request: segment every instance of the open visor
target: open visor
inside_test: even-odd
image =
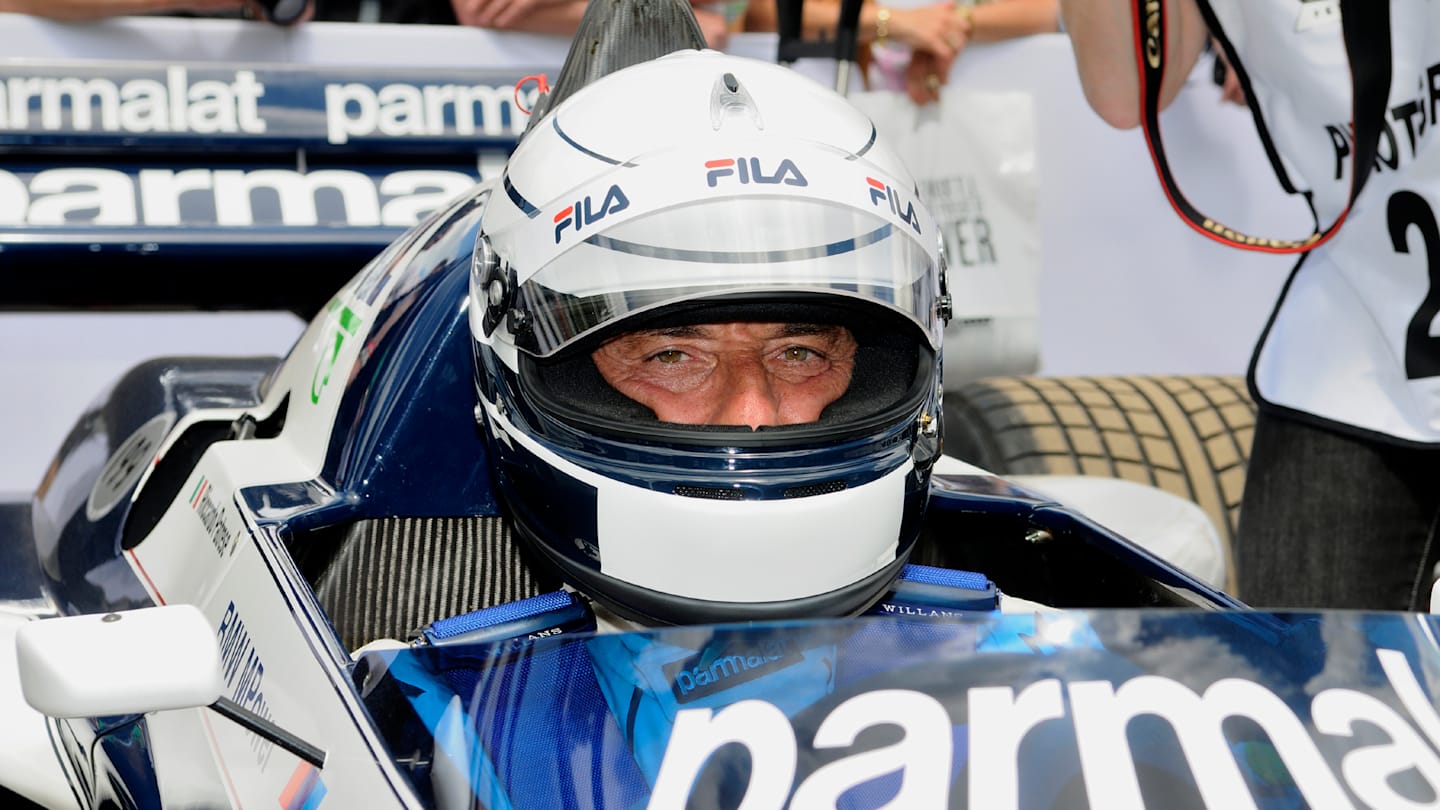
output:
[[[882,217],[854,207],[796,197],[727,197],[678,206],[630,219],[586,239],[556,257],[518,286],[517,305],[525,314],[526,329],[514,337],[518,347],[537,356],[549,356],[587,335],[636,314],[678,302],[744,293],[832,293],[877,303],[915,322],[937,349],[941,326],[937,324],[936,299],[939,289],[931,253],[913,230],[887,216]]]

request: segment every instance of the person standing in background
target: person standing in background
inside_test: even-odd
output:
[[[1191,225],[1219,240],[1301,255],[1256,346],[1248,376],[1258,412],[1236,543],[1239,598],[1259,607],[1418,610],[1428,605],[1440,552],[1436,540],[1440,511],[1440,340],[1434,325],[1440,306],[1440,234],[1434,213],[1440,204],[1440,151],[1433,145],[1434,76],[1440,73],[1440,11],[1433,4],[1278,0],[1164,0],[1157,13],[1152,2],[1138,30],[1135,0],[1062,0],[1062,13],[1088,103],[1106,122],[1123,129],[1147,123],[1149,140],[1158,138],[1158,114],[1145,111],[1138,65],[1159,70],[1157,110],[1176,97],[1211,33],[1216,37],[1252,111],[1283,188],[1304,195],[1316,217],[1316,234],[1305,240],[1253,240],[1190,212]],[[1162,175],[1172,201],[1178,197],[1175,185]],[[1145,60],[1136,60],[1137,41],[1143,41]]]
[[[940,3],[891,6],[884,3],[867,1],[862,5],[858,28],[858,50],[862,67],[872,79],[871,89],[881,89],[877,84],[905,92],[919,105],[937,100],[954,62],[971,42],[996,42],[1022,36],[1058,31],[1058,0],[993,0],[981,3],[965,0]],[[807,39],[834,33],[840,12],[840,0],[806,0],[803,6],[803,31]],[[773,31],[778,27],[774,0],[751,0],[746,14],[745,31]]]
[[[587,0],[317,0],[315,19],[319,21],[457,25],[569,36],[574,34],[587,5]],[[729,20],[708,2],[697,2],[694,8],[697,20],[711,47],[722,48],[732,28]]]
[[[586,7],[586,0],[316,0],[315,21],[344,22],[461,25],[536,33],[564,35],[573,34]]]
[[[955,8],[966,24],[968,32],[955,54],[947,62],[933,51],[923,50],[912,54],[904,76],[904,90],[918,103],[922,104],[939,99],[940,89],[946,82],[950,67],[966,46],[972,43],[992,43],[1033,35],[1059,32],[1059,18],[1058,0],[957,0]]]
[[[114,17],[138,15],[167,15],[269,19],[288,24],[304,21],[460,25],[568,36],[574,33],[588,0],[452,0],[360,0],[276,0],[267,3],[262,0],[0,0],[0,12],[21,13],[66,22],[88,22]],[[722,48],[726,32],[725,20],[717,13],[697,10],[697,19],[711,44]],[[283,20],[275,18],[273,7],[304,7],[299,14],[287,14]]]

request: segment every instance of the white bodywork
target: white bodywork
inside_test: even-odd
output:
[[[341,648],[324,614],[280,539],[270,530],[257,528],[255,515],[236,494],[245,487],[314,480],[320,472],[344,384],[398,276],[385,274],[390,258],[403,262],[408,254],[389,251],[335,297],[335,304],[307,327],[253,415],[264,420],[289,396],[287,428],[279,438],[215,443],[204,454],[149,537],[122,556],[157,605],[191,604],[199,607],[221,642],[224,695],[247,709],[281,722],[285,730],[327,752],[322,777],[328,803],[344,807],[408,805],[411,793],[370,726],[346,677],[350,651]],[[310,766],[237,725],[196,708],[153,714],[150,726],[162,796],[179,806],[272,806],[298,771]],[[0,777],[15,763],[35,761],[39,751],[54,759],[43,720],[20,702],[18,689],[6,689],[2,705],[13,710],[0,755]],[[41,768],[6,783],[50,807],[72,802],[70,787],[50,769]],[[194,410],[172,427],[159,455],[190,425],[200,421],[235,419],[238,410]],[[182,771],[163,767],[168,754],[193,765]],[[379,287],[374,306],[356,289]],[[210,757],[195,757],[196,747],[209,751]],[[23,738],[11,732],[24,728],[31,732]],[[4,656],[7,671],[14,659]]]

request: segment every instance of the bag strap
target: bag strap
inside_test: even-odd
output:
[[[1322,228],[1312,200],[1311,209],[1315,219],[1315,232],[1302,240],[1265,238],[1245,234],[1201,213],[1181,194],[1169,166],[1161,138],[1159,122],[1161,85],[1166,63],[1167,26],[1165,8],[1168,0],[1135,0],[1134,31],[1142,101],[1142,125],[1152,160],[1169,202],[1182,219],[1203,235],[1234,247],[1272,253],[1301,253],[1316,248],[1339,231],[1369,175],[1377,155],[1378,142],[1385,123],[1392,69],[1390,45],[1390,0],[1340,0],[1342,32],[1351,73],[1353,147],[1350,154],[1351,184],[1345,207],[1330,226]],[[1196,0],[1212,32],[1221,30],[1206,0]],[[1247,96],[1262,134],[1265,130],[1255,100],[1245,80]],[[1227,40],[1224,45],[1238,76],[1245,77]],[[1266,149],[1279,173],[1280,165],[1267,136]],[[1283,176],[1281,184],[1293,193]]]

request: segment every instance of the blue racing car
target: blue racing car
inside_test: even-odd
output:
[[[943,453],[942,334],[949,307],[944,248],[901,160],[843,98],[778,65],[704,50],[686,3],[625,0],[592,6],[553,86],[545,85],[504,169],[467,188],[390,243],[327,299],[286,358],[164,357],[133,368],[76,424],[32,498],[0,502],[0,587],[15,679],[0,682],[14,737],[0,752],[0,783],[16,800],[75,807],[896,807],[1411,807],[1433,803],[1440,787],[1439,653],[1430,616],[1257,612],[1150,549],[1196,513],[1160,491],[1113,481],[1124,509],[1087,515],[1061,482],[1004,477]],[[1138,513],[1157,504],[1174,508],[1148,523]]]

